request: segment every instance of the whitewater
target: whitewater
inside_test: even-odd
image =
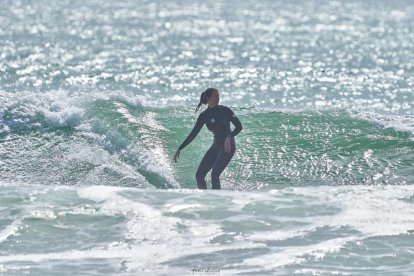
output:
[[[0,2],[0,275],[371,275],[412,275],[414,271],[414,96],[412,89],[414,82],[414,5],[409,1],[277,1],[58,1],[5,1]],[[194,113],[201,92],[210,87],[218,87],[222,105],[230,106],[245,127],[236,138],[237,151],[221,178],[222,191],[196,190],[195,175],[199,162],[212,142],[212,135],[205,127],[195,140],[183,150],[178,163],[172,161],[174,152],[191,130],[198,115]]]

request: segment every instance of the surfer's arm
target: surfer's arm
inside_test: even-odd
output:
[[[234,137],[239,133],[240,133],[243,128],[243,127],[240,121],[237,116],[233,113],[231,114],[230,120],[235,127],[233,131],[229,134]]]
[[[183,142],[179,147],[178,150],[181,150],[193,141],[193,139],[197,136],[204,124],[203,117],[202,119],[202,114],[200,114],[192,130]]]

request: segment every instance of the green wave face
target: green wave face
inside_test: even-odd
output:
[[[86,104],[78,118],[59,125],[50,121],[50,115],[44,112],[21,113],[18,108],[11,107],[2,114],[3,131],[0,146],[2,157],[1,173],[4,180],[44,183],[81,184],[105,184],[109,185],[166,188],[182,187],[195,188],[194,174],[203,155],[212,142],[212,135],[205,127],[193,142],[183,150],[179,162],[174,165],[172,158],[176,149],[191,130],[196,119],[193,108],[152,108],[135,105],[119,99],[94,100]],[[252,109],[235,109],[245,129],[236,137],[237,145],[236,154],[222,176],[223,188],[240,190],[261,189],[290,186],[359,184],[365,185],[380,184],[413,184],[414,142],[410,131],[397,130],[399,126],[389,127],[361,114],[344,110],[317,112],[271,112]]]
[[[232,162],[225,173],[226,184],[229,189],[259,189],[264,187],[308,185],[379,184],[402,184],[413,180],[412,160],[414,160],[414,143],[410,132],[398,131],[393,128],[388,128],[362,118],[358,115],[343,111],[311,112],[301,112],[297,113],[245,111],[241,110],[239,117],[243,123],[244,129],[237,138],[237,152]],[[187,158],[193,159],[181,167],[179,171],[185,171],[180,176],[187,181],[192,178],[187,174],[196,170],[197,164],[192,156],[196,156],[200,159],[209,141],[203,137],[201,142],[195,141],[193,146],[189,146]],[[188,132],[191,127],[191,123],[184,121]],[[177,119],[175,123],[183,125]]]

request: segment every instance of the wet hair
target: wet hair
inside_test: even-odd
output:
[[[202,92],[200,96],[200,100],[196,108],[195,114],[198,111],[202,104],[207,104],[208,102],[208,98],[210,98],[213,92],[218,92],[218,89],[216,88],[209,88]]]

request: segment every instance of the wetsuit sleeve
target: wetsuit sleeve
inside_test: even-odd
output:
[[[193,141],[193,139],[197,136],[204,124],[204,121],[202,117],[202,114],[200,114],[197,120],[195,125],[190,133],[187,137],[179,147],[178,149],[181,150]]]
[[[233,131],[232,130],[231,134],[233,137],[237,135],[239,133],[240,133],[243,128],[243,127],[240,121],[236,116],[233,112],[230,120],[233,124],[235,127]]]
[[[243,127],[240,121],[231,109],[229,109],[229,113],[230,120],[233,124],[235,126],[234,130],[230,133],[233,137],[237,135],[243,128]],[[230,128],[229,130],[226,130],[229,135]]]

